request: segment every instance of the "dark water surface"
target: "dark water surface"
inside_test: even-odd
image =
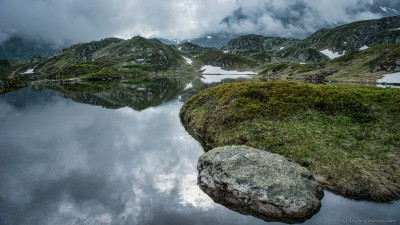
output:
[[[196,167],[198,157],[203,153],[201,147],[182,127],[178,115],[182,103],[178,96],[161,104],[138,111],[128,107],[109,109],[98,106],[80,103],[60,96],[52,91],[37,91],[27,88],[0,96],[0,225],[120,224],[157,224],[168,225],[209,224],[218,225],[253,224],[266,224],[266,222],[250,216],[244,216],[215,203],[199,189],[196,183],[197,174]],[[380,204],[349,200],[326,192],[320,212],[303,224],[383,224],[400,224],[400,201],[390,204]]]

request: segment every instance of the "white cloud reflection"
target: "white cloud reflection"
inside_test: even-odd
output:
[[[101,107],[82,104],[58,97],[47,91],[39,92],[26,89],[0,96],[0,182],[0,224],[27,225],[38,224],[42,225],[59,224],[73,225],[88,224],[116,224],[120,225],[151,224],[173,225],[188,224],[199,225],[206,224],[225,225],[246,224],[261,225],[265,222],[250,216],[244,216],[216,204],[197,187],[196,180],[197,173],[196,166],[198,157],[202,154],[201,146],[188,135],[180,123],[178,114],[181,104],[176,101],[138,112],[127,108],[116,110],[109,110]],[[389,205],[352,201],[327,193],[320,212],[304,224],[319,224],[342,221],[351,217],[390,218],[397,219],[400,202]]]

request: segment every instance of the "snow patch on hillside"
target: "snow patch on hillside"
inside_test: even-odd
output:
[[[21,74],[34,74],[34,69],[29,69],[24,72]]]
[[[360,48],[359,49],[359,50],[363,51],[361,50],[365,50],[369,48],[369,47],[365,45]]]
[[[383,78],[377,80],[376,82],[380,84],[393,84],[400,85],[400,72],[397,73],[389,74],[383,76]]]
[[[189,83],[185,86],[184,90],[189,90],[187,89],[193,88],[193,86],[192,82],[190,83]]]
[[[333,59],[341,56],[346,52],[343,52],[343,54],[339,54],[338,52],[333,52],[328,49],[325,50],[319,52],[321,52],[321,53],[327,56],[331,59]]]
[[[193,61],[192,59],[188,58],[183,56],[183,57],[185,60],[187,64],[192,65]]]

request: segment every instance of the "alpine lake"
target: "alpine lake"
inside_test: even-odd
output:
[[[107,224],[153,224],[168,225],[206,224],[221,225],[250,224],[255,225],[269,223],[254,217],[240,214],[213,202],[197,185],[197,161],[203,150],[199,143],[191,137],[183,127],[179,118],[179,111],[185,100],[204,88],[217,85],[219,83],[206,84],[197,79],[191,82],[161,78],[157,79],[147,79],[125,80],[101,84],[75,84],[32,86],[0,95],[0,225]],[[375,203],[348,199],[325,191],[320,211],[302,224],[400,224],[400,201],[388,203]],[[269,224],[282,224],[273,221]]]

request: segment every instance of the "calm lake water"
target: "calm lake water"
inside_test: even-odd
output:
[[[45,90],[36,90],[28,88],[0,95],[0,225],[108,224],[155,224],[166,225],[209,224],[218,225],[253,224],[266,224],[266,222],[250,216],[241,215],[215,203],[199,189],[196,183],[197,174],[196,167],[198,157],[202,154],[202,147],[183,129],[178,116],[182,103],[182,93],[169,94],[158,87],[151,87],[158,90],[149,100],[149,93],[141,93],[149,88],[143,86],[124,84],[135,95],[127,97],[125,92],[121,92],[121,96],[113,96],[109,94],[87,94]],[[382,220],[389,224],[400,224],[400,202],[389,204],[380,204],[349,200],[326,192],[322,204],[320,212],[303,224],[381,224]],[[134,103],[126,104],[120,101],[112,105],[113,99],[123,99],[124,97]]]

